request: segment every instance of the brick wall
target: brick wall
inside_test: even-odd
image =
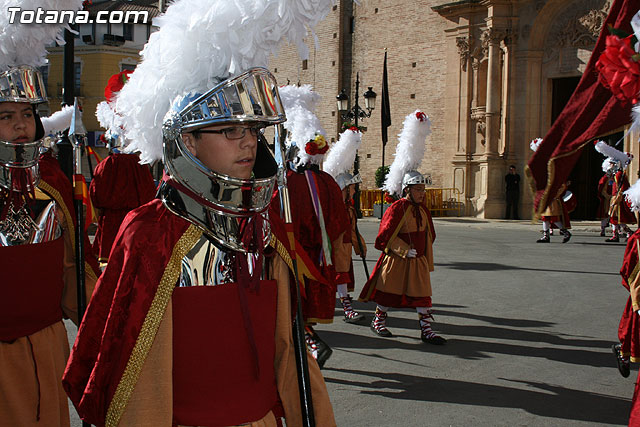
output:
[[[424,111],[432,120],[432,135],[428,138],[426,152],[420,171],[431,175],[435,186],[444,186],[446,173],[450,170],[449,154],[445,154],[444,126],[456,126],[455,120],[447,120],[444,114],[445,96],[444,77],[446,73],[445,36],[446,20],[430,9],[447,1],[411,2],[404,0],[378,0],[362,1],[358,6],[342,0],[316,30],[318,41],[317,52],[310,37],[310,55],[306,70],[302,69],[302,62],[293,46],[285,46],[277,57],[272,60],[270,67],[274,71],[279,84],[310,83],[322,97],[317,113],[324,126],[330,140],[337,138],[341,122],[335,104],[335,97],[343,86],[354,103],[356,72],[360,78],[360,105],[364,106],[363,94],[370,85],[379,96],[372,117],[359,123],[367,127],[360,153],[360,171],[363,178],[363,188],[374,188],[374,173],[382,162],[380,103],[384,49],[388,51],[388,68],[392,125],[389,129],[389,139],[385,154],[385,165],[392,163],[398,134],[401,130],[404,117],[417,109]]]

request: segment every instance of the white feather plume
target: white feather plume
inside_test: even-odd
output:
[[[543,141],[543,138],[538,138],[540,137],[533,139],[530,143],[530,149],[535,152],[536,152],[540,145]]]
[[[28,10],[34,11],[41,7],[44,11],[56,11],[65,10],[78,11],[82,6],[82,0],[0,0],[0,72],[4,72],[11,67],[23,65],[29,65],[35,67],[39,67],[46,64],[47,46],[56,42],[61,45],[65,44],[62,31],[69,27],[65,24],[40,24],[36,23],[24,24],[19,23],[20,11]],[[14,22],[10,23],[11,15],[8,8],[20,8],[14,15]]]
[[[595,149],[604,156],[609,157],[612,161],[619,162],[623,168],[627,166],[631,161],[632,156],[618,150],[602,141],[597,141],[595,144]]]
[[[623,193],[627,201],[631,206],[632,211],[640,211],[640,178],[628,189]]]
[[[431,123],[428,116],[424,116],[424,120],[420,120],[418,117],[421,113],[419,109],[405,117],[402,130],[398,137],[398,143],[396,149],[395,157],[391,165],[382,189],[392,194],[401,195],[402,185],[402,180],[405,173],[411,170],[416,170],[421,164],[424,156],[426,144],[426,138],[431,134]]]
[[[608,156],[607,158],[605,158],[602,164],[602,169],[605,173],[609,171],[613,168],[614,168],[616,164],[613,162],[611,160]]]
[[[57,133],[62,131],[70,127],[71,123],[71,119],[73,114],[74,108],[73,106],[65,106],[59,111],[54,113],[48,117],[43,117],[41,120],[43,125],[44,131],[44,135],[48,135]]]
[[[96,107],[96,116],[102,128],[106,129],[105,136],[111,139],[118,139],[124,131],[115,124],[119,120],[117,113],[107,101],[103,101],[98,103]]]
[[[278,88],[287,119],[284,123],[284,128],[288,131],[287,144],[295,143],[299,149],[298,157],[301,164],[311,163],[318,164],[322,163],[323,154],[311,155],[305,152],[305,144],[309,141],[315,138],[316,134],[327,135],[324,130],[320,121],[314,112],[320,100],[320,96],[312,90],[311,85],[303,85],[299,87],[294,85],[289,85]]]
[[[357,150],[361,147],[362,135],[359,131],[348,129],[341,133],[337,142],[332,147],[328,153],[325,161],[323,165],[323,170],[335,178],[340,174],[350,171],[354,162]]]
[[[162,122],[173,101],[176,97],[189,92],[203,93],[224,79],[255,66],[267,66],[270,55],[275,54],[284,38],[297,47],[302,59],[307,59],[308,50],[303,40],[312,28],[330,12],[335,0],[178,0],[170,4],[165,14],[153,21],[159,25],[159,31],[153,33],[142,51],[143,59],[116,98],[116,110],[122,115],[115,124],[124,128],[126,139],[129,143],[127,151],[140,151],[141,162],[148,163],[162,157]]]

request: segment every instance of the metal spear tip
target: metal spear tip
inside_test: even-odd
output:
[[[69,137],[79,137],[86,136],[87,131],[82,121],[82,115],[80,111],[77,98],[74,98],[74,109],[72,115],[70,128],[69,133]]]

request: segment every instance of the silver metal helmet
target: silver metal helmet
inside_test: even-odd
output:
[[[44,130],[40,119],[35,110],[36,105],[47,101],[46,92],[41,73],[35,68],[28,66],[19,66],[10,69],[0,74],[0,102],[11,102],[28,103],[34,106],[34,116],[36,124],[36,141],[24,143],[15,143],[8,141],[0,140],[0,186],[10,191],[30,191],[37,185],[39,178],[38,160],[42,143],[41,139],[44,135]],[[25,176],[26,180],[15,180],[17,169],[25,173],[20,176]]]
[[[337,175],[335,179],[339,186],[342,191],[347,187],[352,184],[358,184],[362,182],[360,174],[357,174],[354,176],[346,172],[340,173],[342,174]]]
[[[423,175],[419,172],[415,170],[412,170],[405,173],[403,177],[402,184],[402,190],[404,191],[409,185],[423,184],[427,185],[431,184],[430,180],[429,180]]]
[[[168,193],[162,195],[163,200],[169,209],[204,228],[208,235],[220,244],[235,251],[247,252],[240,239],[237,218],[249,218],[265,213],[270,203],[277,177],[277,164],[263,136],[259,134],[256,158],[252,179],[243,179],[231,177],[208,168],[185,147],[181,134],[216,124],[235,123],[258,123],[266,126],[282,123],[286,118],[278,93],[276,80],[266,68],[253,68],[235,77],[225,80],[203,94],[191,94],[179,97],[165,117],[163,127],[163,159],[170,181],[168,192],[180,191],[181,203],[177,203]],[[268,239],[270,234],[266,229],[263,238]],[[264,220],[264,226],[268,228],[268,222]]]

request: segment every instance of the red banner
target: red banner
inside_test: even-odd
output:
[[[84,226],[85,232],[90,224],[98,221],[97,215],[92,205],[89,195],[88,187],[87,186],[86,181],[83,175],[75,174],[74,177],[74,199],[82,201],[86,208],[86,216]]]
[[[614,0],[585,71],[576,89],[568,103],[554,123],[528,164],[526,172],[534,194],[534,210],[537,215],[544,211],[559,189],[566,181],[571,171],[580,157],[581,149],[593,139],[611,132],[631,122],[631,103],[619,100],[599,82],[596,64],[605,47],[606,37],[609,33],[608,26],[620,29],[628,33],[632,33],[630,21],[640,8],[640,0]]]

